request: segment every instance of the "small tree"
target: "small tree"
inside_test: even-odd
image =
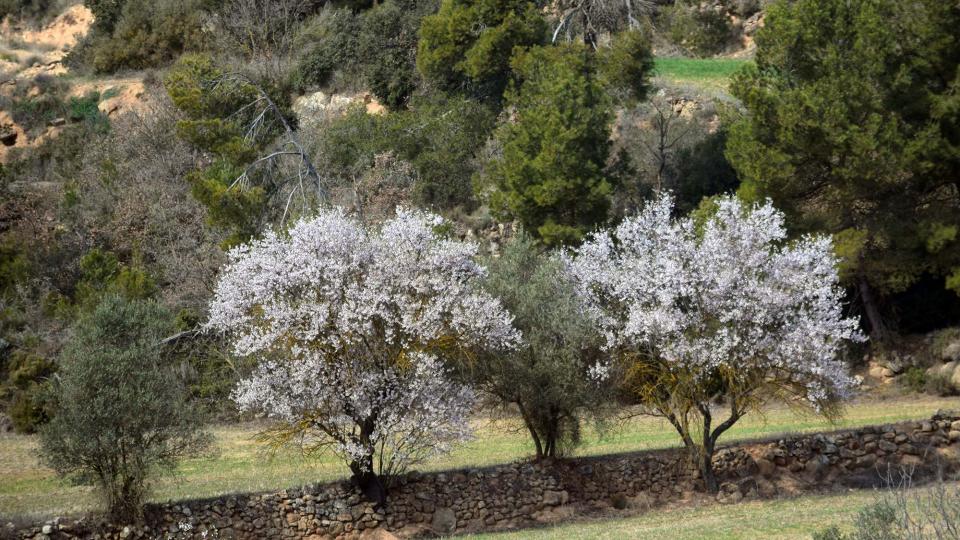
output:
[[[149,491],[148,478],[158,470],[172,470],[179,458],[197,453],[209,445],[210,437],[201,431],[201,420],[191,404],[184,384],[161,358],[161,341],[172,329],[171,316],[155,302],[132,301],[110,294],[91,313],[80,319],[74,329],[74,336],[62,353],[60,376],[54,380],[51,395],[55,416],[41,431],[41,455],[45,463],[61,474],[93,482],[103,495],[112,518],[125,521],[142,517],[142,504]]]
[[[502,154],[490,163],[486,178],[477,186],[482,191],[492,188],[489,194],[490,207],[502,217],[519,219],[527,231],[547,245],[559,245],[578,242],[592,228],[606,220],[612,188],[604,173],[610,147],[611,103],[598,78],[595,55],[585,45],[570,44],[561,46],[541,47],[516,56],[513,62],[515,72],[522,82],[508,90],[507,103],[513,110],[513,117],[499,127],[495,136],[503,149]]]
[[[696,460],[708,491],[716,492],[718,488],[711,461],[718,438],[751,410],[759,410],[772,399],[811,409],[830,418],[839,414],[841,402],[853,384],[837,354],[846,341],[860,339],[856,320],[843,317],[835,258],[828,238],[810,236],[786,245],[782,215],[769,204],[748,208],[734,198],[717,198],[715,215],[698,224],[691,217],[671,221],[672,200],[664,195],[614,229],[593,235],[567,262],[579,285],[623,375],[624,385],[649,413],[664,417],[673,425]],[[723,399],[729,407],[729,415],[715,425],[713,403]]]
[[[492,296],[473,290],[484,271],[473,262],[476,246],[442,238],[435,230],[443,222],[434,215],[402,210],[377,229],[368,230],[339,210],[323,210],[313,219],[297,222],[285,236],[268,232],[264,239],[232,250],[215,293],[208,327],[229,333],[238,356],[264,358],[258,370],[237,388],[235,397],[241,409],[263,412],[278,421],[277,427],[263,435],[274,445],[296,440],[309,452],[329,448],[348,464],[354,479],[368,498],[382,504],[387,493],[383,480],[432,455],[443,452],[470,434],[468,418],[473,402],[473,392],[449,379],[442,362],[456,359],[474,347],[504,348],[513,346],[518,338],[508,314]]]
[[[424,18],[421,25],[417,56],[417,68],[427,83],[445,91],[461,91],[489,102],[498,103],[509,80],[511,58],[515,51],[545,43],[547,38],[547,25],[535,3],[525,0],[443,0],[437,13]]]
[[[559,258],[540,252],[529,237],[519,235],[506,245],[501,256],[489,261],[490,272],[484,283],[485,289],[501,300],[514,317],[515,325],[523,334],[523,345],[510,353],[493,355],[484,361],[473,374],[476,386],[506,404],[516,406],[535,446],[537,458],[560,456],[580,443],[581,417],[599,414],[603,403],[602,387],[588,372],[600,359],[602,338],[586,315]]]

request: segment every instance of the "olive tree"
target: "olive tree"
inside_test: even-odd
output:
[[[61,369],[52,386],[53,418],[41,431],[41,457],[46,464],[62,475],[93,482],[104,498],[113,519],[126,520],[142,518],[142,505],[149,490],[149,477],[160,470],[172,471],[180,458],[196,454],[208,446],[211,438],[202,431],[202,422],[195,407],[189,402],[187,389],[172,367],[163,361],[161,341],[172,332],[172,316],[152,301],[134,301],[112,295],[106,297],[90,314],[81,318],[73,329],[73,336],[61,354]]]
[[[861,339],[856,319],[844,317],[832,244],[828,237],[808,236],[787,244],[783,215],[768,203],[750,207],[731,197],[717,199],[715,213],[698,224],[693,218],[671,219],[672,199],[664,195],[611,231],[600,231],[567,257],[568,267],[581,291],[615,361],[597,368],[620,374],[626,388],[649,413],[668,419],[696,460],[708,491],[717,492],[718,484],[712,468],[712,458],[718,438],[751,410],[760,410],[771,400],[806,408],[831,418],[839,415],[841,403],[853,384],[838,354],[846,342]],[[723,419],[712,403],[725,401],[728,411]]]
[[[591,377],[589,371],[600,359],[602,338],[586,315],[558,256],[540,251],[530,237],[517,236],[506,245],[500,257],[491,259],[488,264],[489,274],[484,281],[485,289],[500,300],[514,317],[514,324],[523,334],[523,343],[513,351],[492,355],[477,367],[472,377],[477,387],[500,402],[516,407],[535,446],[537,458],[561,456],[579,443],[582,419],[587,416],[598,418],[603,406],[603,383]]]

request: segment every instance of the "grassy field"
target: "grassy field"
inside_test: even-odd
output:
[[[835,495],[822,495],[743,503],[727,506],[712,504],[697,506],[691,505],[659,509],[631,517],[611,517],[569,523],[554,527],[505,533],[468,536],[463,538],[473,540],[545,540],[552,539],[589,540],[635,538],[683,540],[809,540],[813,533],[834,525],[846,530],[851,527],[852,520],[860,509],[877,501],[877,494],[868,490]]]
[[[155,485],[155,500],[207,497],[233,492],[252,492],[276,489],[341,478],[346,469],[330,455],[308,460],[291,449],[272,457],[264,455],[253,438],[258,426],[246,424],[212,428],[217,441],[218,455],[185,461],[176,476],[160,478]],[[90,488],[65,484],[37,462],[37,444],[35,436],[0,436],[0,517],[23,517],[36,518],[80,512],[91,508],[97,503]],[[772,409],[762,416],[748,417],[740,421],[724,438],[722,442],[800,432],[819,431],[929,417],[937,408],[960,407],[960,399],[914,397],[907,399],[872,400],[851,404],[843,420],[835,426],[815,417],[798,416],[786,409]],[[489,465],[514,461],[530,455],[530,447],[525,435],[513,421],[478,421],[477,439],[449,455],[426,464],[422,469],[431,470]],[[624,422],[603,434],[588,431],[579,455],[594,455],[678,446],[678,438],[665,422],[653,418],[639,417]]]
[[[740,59],[718,58],[707,58],[703,59],[672,57],[657,57],[655,61],[655,76],[672,85],[688,85],[720,89],[725,89],[732,74],[749,61]]]

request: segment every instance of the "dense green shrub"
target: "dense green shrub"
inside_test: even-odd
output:
[[[51,390],[54,418],[41,430],[41,455],[44,462],[60,474],[95,484],[103,496],[112,518],[125,521],[142,517],[142,506],[149,489],[148,478],[159,470],[172,470],[178,459],[204,449],[209,443],[209,437],[201,431],[201,419],[187,399],[187,390],[173,370],[163,361],[161,340],[172,331],[172,317],[157,304],[147,301],[130,301],[118,296],[107,296],[93,312],[81,318],[74,329],[74,335],[60,357],[61,371]]]
[[[469,210],[476,206],[470,181],[474,171],[472,160],[494,126],[494,115],[487,107],[475,101],[460,97],[434,96],[413,101],[409,109],[383,116],[369,115],[361,108],[354,109],[322,130],[320,143],[322,159],[326,161],[328,169],[345,182],[361,176],[374,165],[375,156],[389,152],[413,165],[417,172],[417,180],[413,187],[412,199],[420,206],[446,210],[458,207]]]
[[[7,379],[0,386],[0,393],[9,404],[7,410],[15,430],[20,433],[33,433],[43,424],[49,420],[49,413],[45,393],[49,377],[55,373],[57,368],[56,364],[50,360],[23,350],[15,350],[8,358],[6,367]]]
[[[13,293],[16,286],[27,278],[29,270],[29,262],[24,251],[23,247],[7,234],[0,235],[0,298],[4,298],[9,294]]]
[[[419,77],[416,67],[419,28],[424,17],[432,13],[436,7],[433,0],[388,0],[363,14],[360,38],[360,60],[365,81],[369,88],[382,104],[393,110],[402,108],[416,89]]]
[[[41,22],[46,18],[57,15],[57,10],[63,7],[63,2],[58,0],[0,0],[0,21],[8,16],[24,20],[35,22]]]
[[[663,11],[663,18],[671,40],[678,45],[699,56],[708,56],[720,53],[726,48],[732,38],[732,29],[729,18],[721,6],[702,6],[699,2],[691,0],[679,0]]]
[[[705,197],[734,192],[740,184],[737,174],[724,155],[727,137],[726,130],[718,130],[717,132],[709,134],[694,144],[680,149],[673,161],[671,175],[674,179],[673,186],[677,210],[686,214],[696,208]]]
[[[95,26],[84,44],[77,48],[78,60],[101,73],[110,73],[122,69],[143,69],[167,64],[184,52],[203,49],[207,40],[203,28],[204,0],[105,0],[87,2],[95,14],[102,12],[104,19],[97,17]]]
[[[362,84],[371,91],[383,105],[393,110],[402,108],[416,89],[419,79],[416,63],[419,30],[422,19],[435,10],[436,4],[431,0],[387,0],[364,12],[354,13],[344,8],[324,10],[305,27],[296,40],[297,48],[302,50],[293,73],[294,85],[301,92],[311,87],[330,86],[334,90],[351,89]]]
[[[928,377],[924,368],[918,366],[914,366],[907,369],[902,376],[901,379],[902,384],[912,391],[917,392],[921,392],[925,390]]]
[[[74,297],[78,305],[88,308],[96,305],[105,294],[117,294],[132,300],[137,299],[144,300],[152,297],[156,291],[156,284],[135,258],[131,265],[122,264],[114,253],[95,248],[84,255],[79,261],[81,277],[76,286]]]
[[[334,78],[334,74],[339,72],[344,79],[356,79],[360,74],[361,66],[359,36],[361,26],[359,17],[346,8],[324,10],[302,30],[295,43],[295,49],[302,50],[292,74],[294,85],[300,91],[317,86],[326,86]]]
[[[107,35],[111,34],[120,18],[123,9],[128,0],[84,0],[84,5],[90,9],[94,16],[94,27],[95,31],[103,33]]]
[[[613,118],[609,97],[598,80],[595,54],[583,44],[569,44],[561,46],[538,47],[516,56],[513,65],[519,82],[507,90],[506,101],[514,114],[497,128],[495,138],[502,148],[502,155],[494,157],[488,164],[484,175],[478,179],[477,188],[481,196],[488,199],[492,210],[502,219],[519,219],[528,232],[547,245],[574,244],[607,218],[613,186],[604,172],[610,149],[610,128]]]
[[[498,102],[511,74],[510,60],[516,49],[523,49],[545,43],[547,38],[547,26],[536,5],[526,0],[443,0],[438,13],[424,18],[421,26],[416,65],[426,81],[437,88],[447,91],[465,91],[474,96],[493,102]]]
[[[649,37],[643,32],[639,30],[629,30],[614,36],[610,47],[604,48],[599,51],[598,68],[605,85],[612,91],[620,96],[620,101],[627,103],[633,103],[645,100],[650,87],[650,77],[654,67],[652,49]]]
[[[585,315],[571,283],[564,275],[562,263],[555,254],[543,253],[527,235],[517,235],[505,246],[501,256],[486,261],[489,272],[484,288],[500,300],[514,318],[514,325],[522,332],[524,343],[518,350],[485,358],[473,370],[471,377],[476,387],[493,396],[499,404],[516,407],[534,443],[537,458],[563,456],[579,445],[583,418],[600,418],[606,397],[600,384],[588,376],[588,370],[602,358],[602,339]]]

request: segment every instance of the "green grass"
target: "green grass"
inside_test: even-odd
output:
[[[657,57],[655,61],[655,76],[673,85],[686,84],[701,87],[707,87],[726,88],[732,74],[749,61],[741,59],[717,58],[706,58],[702,59],[674,57]]]
[[[346,475],[345,467],[332,456],[327,455],[308,460],[293,450],[283,451],[272,458],[263,454],[253,437],[259,426],[245,424],[213,427],[218,449],[218,455],[184,461],[175,477],[162,477],[156,482],[154,500],[173,500],[216,496],[227,493],[264,491],[338,479]],[[96,499],[90,488],[63,483],[37,461],[37,439],[31,436],[0,436],[0,517],[40,518],[85,511],[95,507]],[[726,442],[791,433],[818,431],[926,418],[939,408],[958,407],[957,399],[923,397],[852,403],[842,421],[833,426],[818,417],[799,416],[786,409],[770,409],[765,415],[743,418],[720,442]],[[531,452],[530,444],[516,420],[478,421],[476,440],[459,448],[450,455],[427,463],[421,469],[430,470],[483,466],[510,462],[528,457]],[[624,422],[602,435],[587,429],[579,455],[595,455],[678,446],[678,439],[670,426],[658,418],[637,417]]]
[[[727,506],[712,504],[682,504],[666,508],[655,509],[637,516],[627,517],[607,516],[603,519],[594,519],[568,523],[553,527],[464,537],[473,540],[541,540],[554,539],[587,540],[637,538],[684,540],[759,540],[763,539],[792,540],[809,540],[813,533],[834,525],[849,531],[852,520],[860,509],[875,503],[878,495],[869,489],[834,495],[814,495],[766,501],[756,501]]]

